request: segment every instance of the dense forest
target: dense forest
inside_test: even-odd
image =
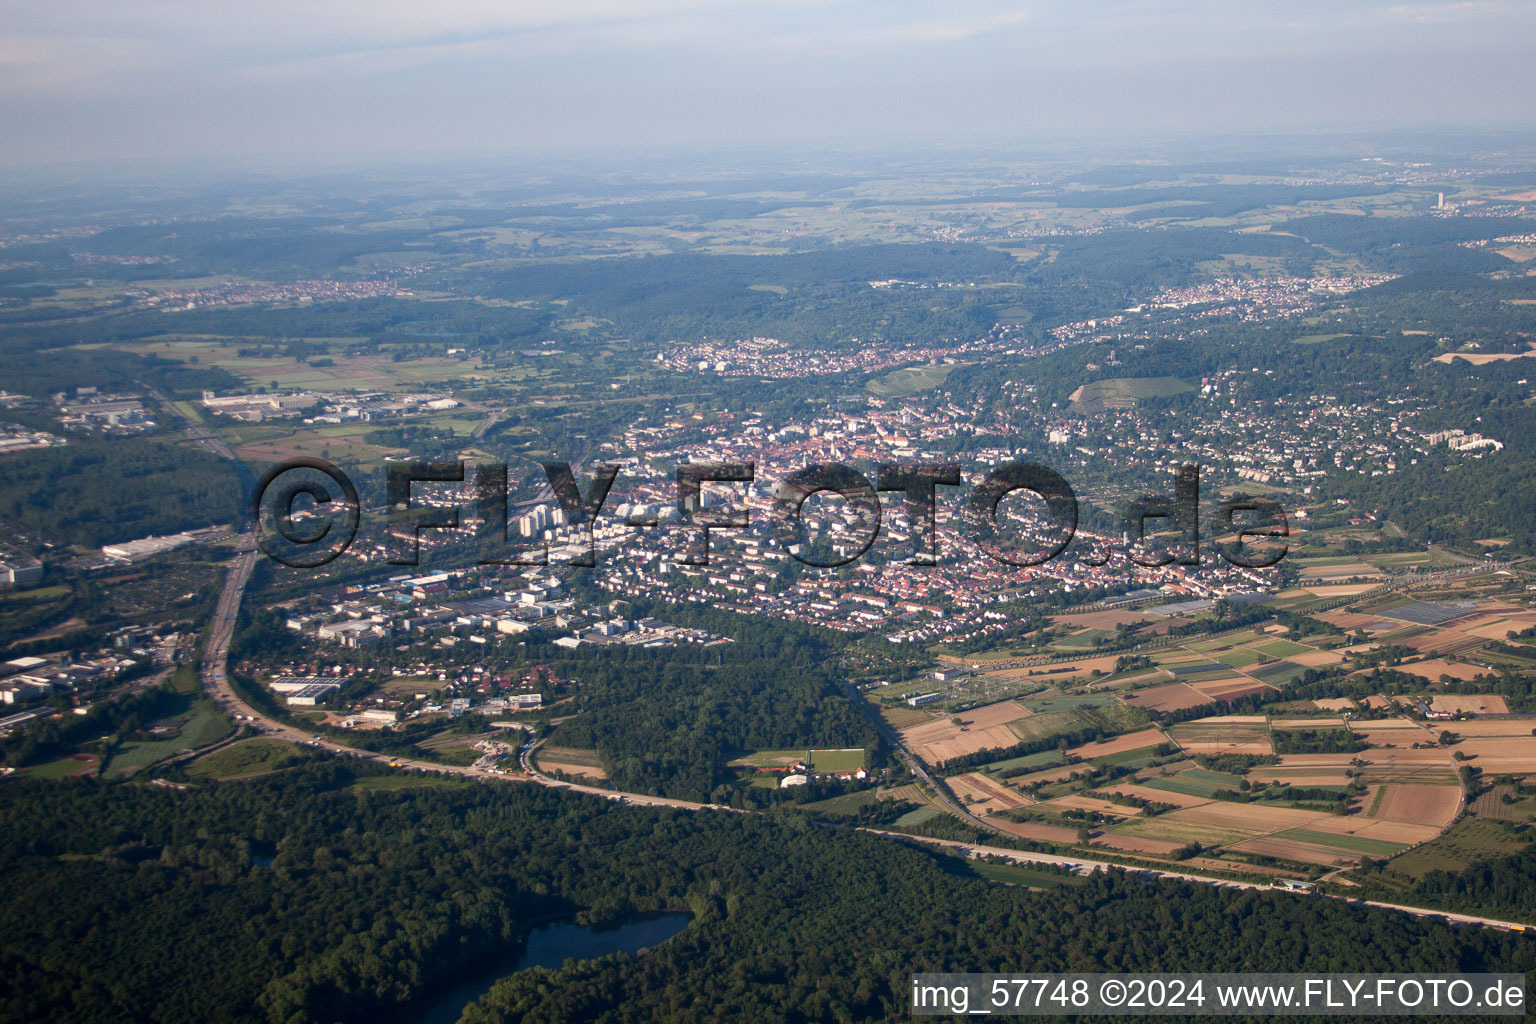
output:
[[[717,666],[694,666],[656,659],[630,659],[629,664],[585,668],[577,702],[583,714],[559,728],[558,743],[597,749],[616,788],[705,800],[713,796],[728,797],[724,762],[747,752],[766,749],[874,747],[875,733],[840,692],[834,671],[817,661],[814,647],[803,652],[787,651],[777,658],[738,660]]]
[[[463,274],[456,287],[511,301],[571,299],[574,308],[611,320],[626,336],[655,343],[698,337],[739,338],[766,336],[812,347],[865,344],[876,338],[908,343],[984,333],[996,319],[992,301],[970,289],[875,290],[868,282],[901,279],[929,284],[1012,279],[1015,261],[1004,253],[979,245],[932,245],[841,246],[782,256],[710,256],[689,254],[569,263],[532,263],[502,272]]]
[[[621,922],[640,910],[689,909],[696,917],[680,936],[641,956],[618,955],[510,976],[465,1016],[467,1021],[906,1020],[909,973],[946,970],[1200,970],[1527,971],[1533,948],[1517,935],[1462,930],[1328,900],[1138,881],[1119,874],[1037,893],[981,881],[951,859],[870,836],[811,826],[791,811],[746,815],[625,808],[524,785],[450,784],[399,789],[379,788],[404,779],[327,761],[252,781],[186,788],[13,781],[0,790],[0,979],[0,1021],[373,1021],[497,957],[540,921],[570,916],[589,923]]]
[[[241,380],[219,367],[198,368],[153,356],[115,350],[87,350],[51,346],[50,341],[61,346],[74,344],[83,328],[72,320],[54,339],[41,335],[29,325],[14,331],[0,316],[0,380],[6,381],[5,390],[22,390],[36,399],[84,385],[139,392],[145,382],[177,396],[192,396],[204,389],[226,389],[240,386]]]
[[[1514,855],[1474,864],[1457,871],[1433,870],[1417,883],[1413,892],[1419,900],[1429,904],[1515,916],[1526,916],[1536,911],[1536,894],[1531,885],[1531,879],[1536,876],[1536,846],[1529,846]]]
[[[0,516],[28,532],[91,547],[159,534],[234,522],[240,514],[244,495],[235,469],[224,460],[198,449],[155,438],[81,438],[64,446],[10,456],[0,483]]]

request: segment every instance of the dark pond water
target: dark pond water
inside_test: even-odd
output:
[[[655,946],[681,932],[691,920],[691,914],[684,912],[665,912],[642,915],[616,928],[597,930],[568,921],[553,922],[533,928],[526,943],[510,951],[507,959],[493,960],[454,983],[448,988],[421,1001],[419,1010],[402,1019],[415,1021],[419,1024],[454,1024],[468,1005],[485,995],[497,980],[509,974],[535,967],[559,968],[567,959],[591,959],[619,952],[633,953]]]

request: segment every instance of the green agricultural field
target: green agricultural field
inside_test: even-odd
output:
[[[1050,889],[1065,886],[1071,887],[1084,885],[1087,880],[1077,876],[1061,874],[1020,865],[1008,864],[996,864],[973,860],[968,865],[971,871],[979,877],[995,882],[1025,886],[1037,889]]]
[[[421,420],[420,423],[431,427],[437,435],[446,438],[451,436],[468,437],[485,420],[485,416],[457,411],[450,411]]]
[[[68,595],[71,591],[68,586],[59,584],[24,590],[13,591],[8,593],[0,593],[0,604],[22,603],[51,600]]]
[[[949,653],[943,644],[936,642],[923,648],[927,654],[937,659],[941,664],[958,665],[973,663],[984,665],[990,662],[1005,661],[1036,653],[1032,648],[1023,645],[1011,644],[992,649],[965,654],[963,658]]]
[[[179,718],[180,734],[173,739],[125,742],[113,751],[101,771],[103,778],[110,779],[124,778],[147,766],[179,753],[199,749],[217,742],[230,734],[232,726],[226,716],[210,700],[198,699],[192,703],[191,710]]]
[[[1411,783],[1431,785],[1451,785],[1459,782],[1456,770],[1450,766],[1430,765],[1368,765],[1358,770],[1357,780],[1365,784]]]
[[[1102,629],[1089,629],[1080,633],[1054,641],[1048,647],[1065,651],[1090,650],[1099,642],[1112,640],[1116,635],[1114,631]]]
[[[1196,265],[1201,273],[1215,277],[1241,277],[1260,278],[1284,276],[1287,272],[1284,258],[1249,254],[1222,254],[1219,259],[1201,260]],[[1193,222],[1205,225],[1225,224],[1230,225],[1239,223],[1232,218],[1220,217],[1193,218]],[[1178,208],[1176,203],[1169,211],[1177,215]]]
[[[1102,767],[1121,766],[1136,770],[1147,767],[1158,758],[1148,749],[1144,748],[1136,750],[1130,750],[1089,759],[1091,764]]]
[[[1138,784],[1151,788],[1184,794],[1208,798],[1223,790],[1238,790],[1242,779],[1238,776],[1198,769],[1190,769],[1170,777],[1155,777],[1143,780]]]
[[[550,746],[546,744],[538,750],[539,759],[578,767],[603,768],[602,760],[596,749],[588,749]],[[498,738],[483,736],[476,739]]]
[[[866,752],[860,748],[841,750],[813,750],[811,764],[813,770],[819,772],[851,772],[865,766]]]
[[[1196,780],[1220,787],[1229,788],[1235,788],[1242,780],[1241,776],[1199,768],[1193,768],[1180,773],[1178,777]]]
[[[1283,767],[1267,766],[1263,769],[1266,775],[1273,775],[1279,782],[1289,783],[1296,778],[1316,775],[1318,771],[1316,767],[1301,766],[1287,768]],[[1324,785],[1314,785],[1308,782],[1304,788],[1312,788],[1342,791],[1348,787]]]
[[[463,767],[471,765],[482,756],[482,751],[474,748],[472,739],[459,740],[455,737],[447,737],[445,741],[439,740],[427,743],[418,743],[415,748],[420,753],[413,753],[411,757],[433,761],[440,764]]]
[[[1305,674],[1307,668],[1284,660],[1252,669],[1248,673],[1263,682],[1276,686],[1282,686]]]
[[[937,807],[929,805],[912,810],[896,819],[894,825],[900,827],[911,827],[920,825],[941,814],[943,812]]]
[[[1087,707],[1080,709],[1083,716],[1092,722],[1099,725],[1106,731],[1112,733],[1126,732],[1145,725],[1150,719],[1149,714],[1141,709],[1116,701],[1096,707]]]
[[[991,773],[997,773],[1017,769],[1036,770],[1066,764],[1066,756],[1059,750],[1051,750],[996,762],[983,766],[980,770]]]
[[[1104,678],[1101,682],[1114,682],[1112,689],[1118,692],[1127,692],[1145,688],[1152,685],[1168,681],[1159,669],[1154,669],[1130,670],[1123,674],[1112,674]]]
[[[1443,834],[1427,843],[1396,856],[1390,861],[1388,875],[1398,875],[1410,879],[1420,879],[1433,870],[1459,872],[1471,864],[1511,855],[1525,848],[1529,844],[1522,836],[1501,823],[1469,817],[1458,821]]]
[[[220,779],[279,769],[308,759],[300,750],[290,743],[268,738],[252,738],[231,745],[192,762],[186,769],[187,777],[197,779]]]
[[[62,617],[71,604],[72,592],[68,586],[49,586],[30,590],[0,594],[0,636],[20,638],[45,625]]]
[[[1025,742],[1032,742],[1083,728],[1090,724],[1088,718],[1079,710],[1066,710],[1035,715],[1031,717],[1007,723],[1007,728]]]
[[[1355,836],[1345,836],[1319,832],[1301,828],[1294,828],[1276,834],[1275,838],[1292,840],[1349,852],[1363,853],[1375,857],[1389,857],[1405,848],[1405,844],[1401,844]]]
[[[1218,638],[1196,641],[1184,645],[1188,650],[1204,652],[1220,651],[1230,647],[1248,644],[1261,639],[1266,635],[1251,629]]]
[[[1245,724],[1229,726],[1174,726],[1166,730],[1171,739],[1186,751],[1199,744],[1216,744],[1219,750],[1241,744],[1252,744],[1260,746],[1266,751],[1272,750],[1272,736],[1266,722],[1253,725]]]
[[[1180,671],[1174,673],[1175,681],[1187,683],[1225,679],[1233,676],[1233,671],[1227,666],[1218,662],[1204,662],[1192,665],[1179,666]]]
[[[1107,832],[1184,844],[1195,842],[1205,846],[1217,847],[1230,845],[1254,837],[1254,832],[1220,827],[1168,818],[1165,814],[1149,817],[1134,817],[1106,829]]]
[[[294,430],[290,427],[286,432],[254,442],[235,442],[226,437],[226,442],[231,444],[242,457],[250,460],[275,461],[295,457],[320,457],[345,466],[371,466],[379,464],[388,456],[400,454],[402,449],[374,444],[363,439],[375,428],[370,424],[343,424],[319,428]]]
[[[867,387],[870,392],[881,398],[897,398],[911,396],[938,386],[958,367],[954,364],[948,364],[898,369],[870,381]]]
[[[1152,654],[1153,662],[1161,667],[1170,669],[1177,666],[1191,664],[1209,662],[1209,658],[1203,654],[1181,648],[1171,648],[1157,651]],[[1230,646],[1231,641],[1223,641],[1219,642],[1208,641],[1214,650]]]
[[[1233,669],[1240,669],[1257,663],[1262,660],[1262,656],[1247,648],[1240,647],[1214,655],[1219,662]]]
[[[1264,643],[1254,645],[1253,649],[1267,656],[1281,658],[1294,654],[1307,653],[1314,649],[1302,644],[1282,639],[1273,639]]]
[[[1360,560],[1384,568],[1403,568],[1424,566],[1430,564],[1432,557],[1428,552],[1400,552],[1398,553],[1363,555]]]
[[[1017,702],[1037,715],[1082,708],[1098,708],[1115,702],[1115,697],[1107,693],[1089,693],[1087,694],[1069,694],[1030,700],[1024,700]]]
[[[828,799],[802,805],[798,809],[836,816],[847,817],[855,816],[859,810],[876,802],[875,791],[871,789],[842,795]]]
[[[1125,408],[1131,407],[1140,399],[1178,395],[1194,390],[1190,385],[1177,378],[1164,376],[1141,378],[1114,378],[1097,381],[1082,385],[1072,395],[1073,404],[1082,409]]]
[[[502,374],[480,369],[475,363],[437,356],[399,362],[382,355],[344,356],[338,352],[349,343],[366,339],[342,338],[315,338],[306,340],[333,343],[332,366],[312,366],[276,352],[263,356],[239,355],[240,348],[255,349],[254,339],[222,339],[165,337],[116,346],[126,351],[187,363],[196,358],[198,367],[216,366],[246,380],[253,387],[269,387],[274,380],[281,391],[337,387],[339,382],[352,389],[409,390],[423,382],[456,379],[491,378]]]
[[[196,694],[200,691],[201,685],[194,667],[190,665],[181,665],[173,672],[169,679],[170,687],[175,693],[188,696]]]
[[[1323,604],[1327,599],[1300,590],[1288,596],[1280,597],[1270,603],[1269,607],[1276,610],[1293,611],[1303,611],[1317,605]]]
[[[1505,666],[1518,670],[1526,670],[1536,666],[1536,648],[1528,644],[1513,644],[1522,654],[1482,651],[1478,653],[1478,659],[1494,666]]]
[[[762,768],[786,766],[805,759],[809,752],[805,750],[769,750],[749,753],[730,763]]]
[[[1357,556],[1349,555],[1327,556],[1304,557],[1291,560],[1297,568],[1322,567],[1329,567],[1350,565],[1363,560]]]
[[[17,775],[35,779],[55,779],[71,777],[86,771],[92,767],[96,759],[92,757],[81,759],[74,757],[66,757],[54,761],[41,763],[21,769]]]
[[[732,764],[762,768],[783,767],[806,759],[808,755],[812,770],[818,772],[850,772],[865,766],[866,755],[862,748],[847,749],[779,750],[757,751],[736,759]]]

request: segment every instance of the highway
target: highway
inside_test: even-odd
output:
[[[229,684],[227,663],[228,651],[244,590],[258,555],[251,532],[242,533],[239,553],[229,569],[200,667],[205,689],[216,703],[238,721],[243,720],[271,736],[323,749],[339,756],[361,758],[406,769],[459,777],[543,785],[549,788],[598,797],[626,805],[660,807],[689,811],[749,812],[727,806],[603,789],[554,779],[538,769],[533,757],[543,740],[523,746],[519,753],[520,775],[500,770],[445,765],[355,749],[265,716],[242,700]],[[863,828],[856,830],[893,841],[944,847],[973,858],[996,857],[1014,862],[1065,866],[1083,874],[1119,867],[1139,877],[1189,882],[1236,890],[1276,890],[1276,885],[1236,881],[1174,871],[1127,866],[1106,861],[1046,854]],[[1498,919],[1322,894],[1321,898],[1341,899],[1352,905],[1396,911],[1417,917],[1523,932],[1526,925]],[[959,806],[898,741],[892,746],[918,777],[926,782],[944,806],[960,819],[986,829],[991,828]],[[890,728],[881,720],[882,734]],[[862,698],[857,705],[868,708]]]
[[[945,785],[930,774],[921,761],[906,746],[899,735],[879,713],[862,696],[852,684],[845,681],[843,685],[849,698],[915,776],[926,784],[942,807],[953,816],[983,831],[1006,836],[1006,833],[969,812],[956,800]]]
[[[996,857],[1015,863],[1051,865],[1070,868],[1074,873],[1085,875],[1117,868],[1146,879],[1183,881],[1236,890],[1278,891],[1282,888],[1277,885],[1230,880],[1166,870],[1130,866],[1072,856],[1049,855],[866,828],[859,831],[898,841],[946,848],[974,859]],[[1524,931],[1532,927],[1523,923],[1472,915],[1314,892],[1311,897],[1341,900],[1349,905],[1394,911],[1421,918],[1440,920],[1454,924],[1475,925],[1510,931]],[[1308,894],[1297,893],[1300,899]]]
[[[207,451],[231,462],[244,475],[248,475],[243,462],[215,435],[204,428],[174,404],[165,395],[141,381],[137,381],[141,386],[168,412],[182,423],[189,439]]]
[[[218,706],[238,722],[246,723],[268,735],[327,750],[338,755],[363,758],[417,770],[482,778],[509,778],[497,772],[400,758],[352,748],[314,735],[294,726],[266,716],[238,696],[228,678],[228,653],[244,591],[259,554],[252,531],[248,530],[239,536],[239,550],[227,573],[224,587],[217,605],[213,624],[207,639],[200,667],[200,676],[205,690]]]
[[[519,766],[529,779],[547,787],[596,796],[631,805],[665,807],[690,811],[713,810],[747,813],[741,809],[725,805],[701,803],[672,798],[616,791],[566,782],[546,775],[537,768],[533,756],[545,740],[541,739],[519,750]]]
[[[446,765],[356,749],[266,716],[239,697],[228,678],[228,654],[244,591],[259,554],[250,530],[240,536],[238,554],[228,570],[199,670],[204,689],[220,708],[235,719],[272,736],[327,751],[340,756],[359,758],[412,770],[469,778],[540,784],[550,788],[591,795],[630,805],[665,807],[690,811],[711,809],[736,810],[728,807],[655,796],[620,792],[561,781],[539,772],[531,757],[538,744],[520,751],[519,759],[524,775],[512,774],[503,770]]]

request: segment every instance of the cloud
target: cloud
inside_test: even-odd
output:
[[[980,35],[1012,30],[1034,20],[1032,11],[1020,9],[991,14],[963,13],[947,17],[895,23],[852,34],[853,41],[873,44],[950,43],[971,39]]]
[[[1428,0],[1428,2],[1393,5],[1387,9],[1388,15],[1395,19],[1424,24],[1459,22],[1465,19],[1504,15],[1515,12],[1515,7],[1507,0],[1465,0],[1449,3]]]

